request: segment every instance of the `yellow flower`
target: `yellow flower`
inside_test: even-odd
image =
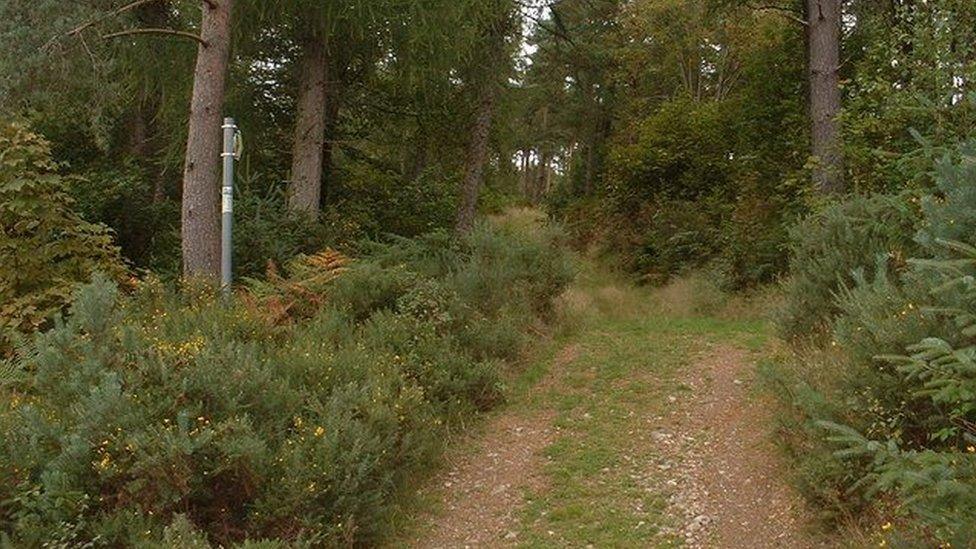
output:
[[[976,453],[976,446],[973,446],[971,445],[967,447],[967,452],[972,453]]]
[[[314,436],[320,437],[324,435],[325,431],[324,427],[318,426],[315,430],[314,434],[316,435]]]
[[[887,530],[891,529],[892,525],[891,522],[887,522],[883,525],[882,526],[882,530],[888,531]]]

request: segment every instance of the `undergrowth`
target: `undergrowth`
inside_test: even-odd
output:
[[[297,258],[263,281],[251,280],[249,289],[228,305],[209,288],[188,287],[178,291],[158,281],[144,280],[130,297],[103,276],[79,290],[69,313],[21,349],[14,360],[0,367],[0,544],[16,546],[158,546],[257,545],[257,540],[272,539],[297,546],[374,545],[385,533],[405,485],[436,460],[446,434],[467,417],[504,400],[503,369],[528,340],[529,327],[552,314],[552,302],[573,276],[572,264],[555,230],[521,231],[483,226],[461,241],[440,233],[372,245],[362,257],[350,259],[333,252]]]
[[[976,144],[968,144],[946,157],[935,169],[936,186],[915,204],[894,196],[857,199],[831,208],[798,228],[798,241],[818,244],[797,246],[801,261],[795,261],[787,288],[788,314],[782,317],[781,329],[789,335],[823,334],[795,342],[793,355],[766,369],[778,393],[787,398],[790,409],[783,422],[784,443],[795,459],[798,484],[828,520],[879,523],[875,541],[913,546],[969,547],[976,542],[976,502],[972,494],[976,493],[976,327],[976,292],[973,281],[976,276],[976,220],[972,213],[976,207]]]

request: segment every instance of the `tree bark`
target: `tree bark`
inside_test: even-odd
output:
[[[292,162],[292,179],[289,190],[288,204],[291,211],[312,216],[316,215],[321,201],[322,181],[324,167],[325,135],[327,120],[326,94],[327,90],[327,55],[324,42],[319,37],[306,42],[302,62],[302,72],[298,96]]]
[[[472,130],[472,134],[468,150],[468,156],[461,188],[461,203],[458,210],[456,228],[456,232],[464,234],[473,227],[477,209],[477,203],[484,176],[484,166],[487,160],[489,142],[495,107],[495,96],[494,83],[489,79],[483,85],[479,102],[477,118]]]
[[[807,0],[808,18],[808,51],[810,99],[810,112],[812,124],[811,141],[815,165],[812,176],[814,186],[821,193],[827,194],[844,191],[844,165],[840,131],[838,118],[841,110],[841,95],[839,74],[840,62],[841,0]]]
[[[539,204],[545,192],[548,180],[550,167],[550,155],[548,149],[548,145],[543,144],[540,148],[539,172],[533,186],[531,201],[534,206]]]
[[[586,151],[585,158],[585,166],[583,190],[584,195],[589,195],[592,193],[594,185],[593,184],[595,176],[595,146],[594,144],[595,138],[592,138],[585,146]]]
[[[230,50],[231,18],[233,0],[208,0],[203,2],[203,15],[201,25],[201,38],[203,42],[198,48],[189,118],[187,146],[183,181],[182,222],[181,232],[184,276],[216,279],[219,275],[220,249],[219,221],[219,168],[221,164],[222,128],[222,112]]]
[[[461,184],[461,200],[457,213],[455,230],[459,234],[467,233],[473,227],[477,209],[477,204],[484,177],[484,168],[487,161],[490,137],[496,104],[496,95],[501,73],[508,60],[505,49],[505,39],[512,21],[506,4],[505,12],[485,30],[485,44],[487,48],[487,59],[483,62],[484,67],[478,69],[475,80],[478,85],[478,102],[475,121],[472,128],[464,174]]]

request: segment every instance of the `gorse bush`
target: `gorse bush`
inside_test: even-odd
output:
[[[447,429],[463,416],[492,407],[503,398],[503,357],[490,351],[499,336],[482,328],[499,324],[520,335],[572,277],[571,264],[554,233],[522,234],[480,226],[469,238],[454,241],[441,234],[374,245],[371,252],[351,261],[329,253],[299,259],[228,306],[209,289],[188,287],[178,294],[159,282],[147,281],[126,298],[104,277],[81,289],[68,316],[34,340],[0,376],[0,527],[6,543],[19,546],[233,545],[247,540],[276,539],[300,546],[372,545],[386,529],[405,481],[423,472],[436,457]],[[297,308],[274,311],[266,304],[300,295],[307,299]]]
[[[125,268],[110,233],[104,226],[87,222],[72,209],[72,201],[67,191],[70,182],[58,174],[57,165],[51,160],[50,145],[41,137],[31,132],[22,124],[0,122],[0,357],[4,354],[18,334],[47,326],[68,302],[78,283],[87,282],[96,269],[118,278],[124,274]]]
[[[876,269],[900,270],[916,248],[913,238],[917,227],[917,210],[910,196],[875,195],[867,197],[856,197],[830,205],[800,222],[790,232],[790,276],[785,286],[786,303],[779,322],[781,334],[790,339],[823,331],[840,311],[835,296],[840,289],[853,283],[856,275],[868,281],[874,280]],[[886,257],[887,260],[879,262],[878,257]]]

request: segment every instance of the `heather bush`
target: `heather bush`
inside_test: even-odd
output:
[[[211,288],[188,286],[178,292],[152,278],[141,283],[131,296],[124,296],[103,276],[79,290],[69,313],[0,368],[0,526],[5,543],[18,546],[205,546],[213,545],[274,546],[249,540],[273,539],[300,546],[372,545],[384,535],[407,483],[428,469],[442,447],[448,428],[477,411],[490,409],[504,398],[504,358],[488,351],[502,336],[482,329],[494,325],[519,335],[540,317],[573,274],[558,234],[544,231],[529,235],[480,226],[472,235],[441,250],[444,234],[372,245],[372,253],[348,261],[332,253],[301,256],[227,304]],[[301,307],[285,305],[297,296],[305,296]]]

